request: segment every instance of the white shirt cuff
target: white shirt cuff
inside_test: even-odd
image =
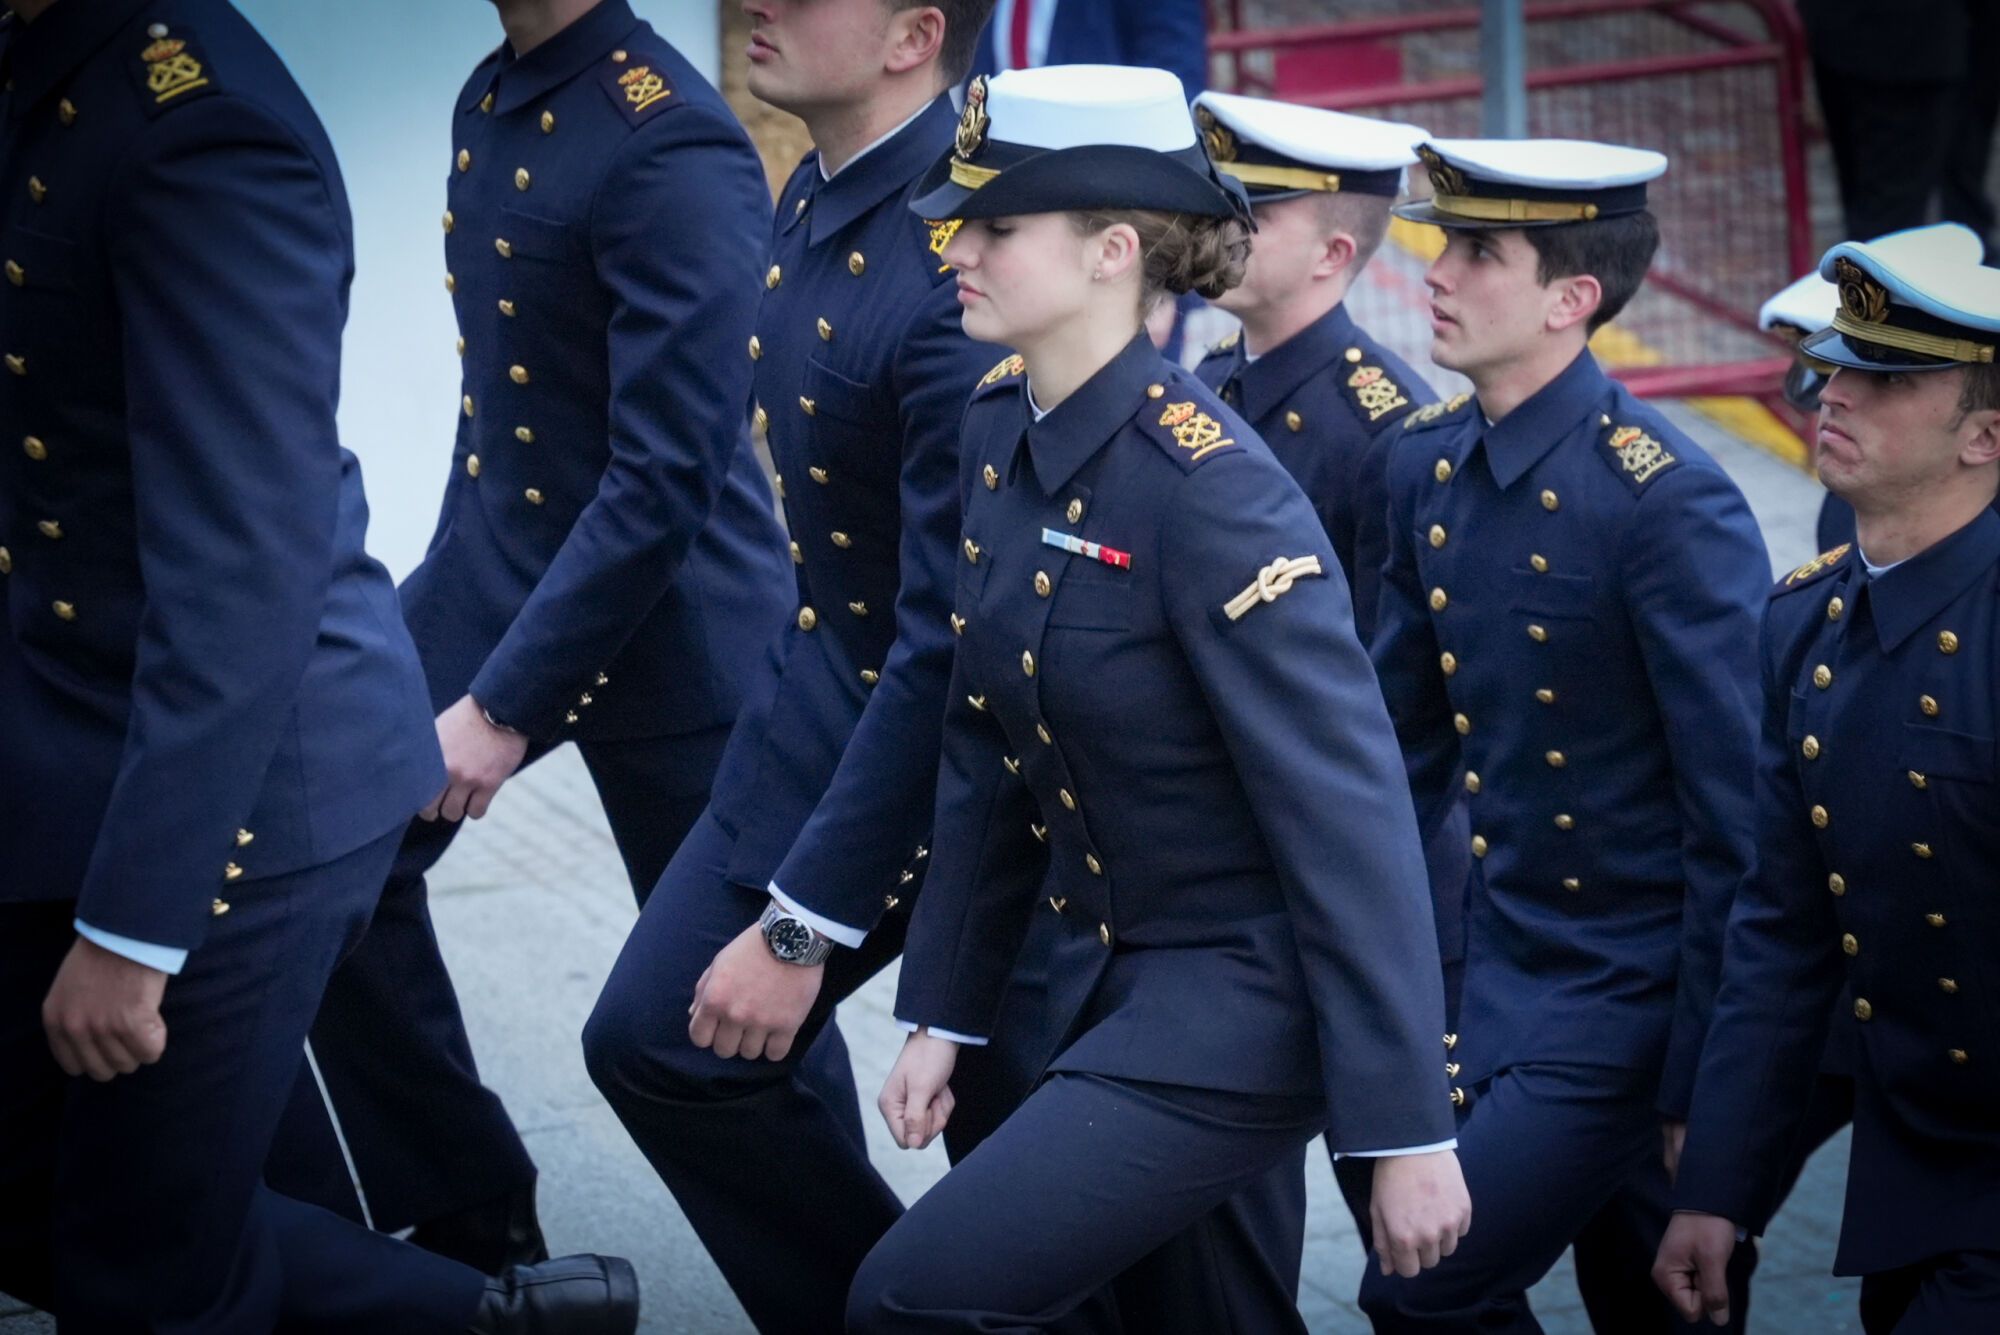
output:
[[[169,947],[136,940],[101,930],[91,926],[80,919],[75,919],[73,924],[75,931],[83,938],[102,948],[134,962],[170,975],[178,975],[184,967],[189,953],[186,949]]]
[[[783,893],[774,880],[767,887],[769,893],[786,912],[800,919],[816,931],[840,945],[851,949],[860,947],[865,942],[866,932],[825,918],[804,907]]]
[[[931,1036],[943,1039],[964,1046],[984,1046],[990,1041],[986,1038],[964,1035],[932,1026],[920,1026],[914,1022],[899,1019],[896,1022],[903,1031],[915,1033],[921,1027]]]
[[[1408,1148],[1336,1152],[1332,1155],[1335,1159],[1348,1158],[1370,1158],[1393,1157],[1423,1154],[1455,1149],[1457,1144],[1457,1139],[1453,1138],[1443,1142]]]

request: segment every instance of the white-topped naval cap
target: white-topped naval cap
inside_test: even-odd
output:
[[[1372,172],[1397,170],[1417,162],[1416,145],[1429,137],[1423,128],[1406,123],[1376,119],[1260,98],[1209,91],[1195,98],[1197,113],[1205,109],[1228,134],[1240,158],[1262,149],[1261,157],[1290,160],[1298,165],[1338,171]],[[1216,143],[1210,142],[1211,155],[1216,157]]]
[[[1452,228],[1486,229],[1546,226],[1611,218],[1640,213],[1647,207],[1647,184],[1667,171],[1668,159],[1657,151],[1600,142],[1559,139],[1436,139],[1420,144],[1417,151],[1428,172],[1433,197],[1400,204],[1395,212],[1406,219]]]
[[[1097,145],[1118,145],[1168,153],[1193,147],[1197,139],[1180,80],[1165,69],[1106,65],[1059,65],[1001,72],[986,81],[985,106],[993,141],[1050,151]]]
[[[1497,139],[1430,139],[1427,144],[1443,161],[1477,182],[1518,185],[1558,191],[1591,191],[1646,183],[1665,174],[1669,160],[1658,151],[1599,142],[1563,139]]]
[[[1794,281],[1767,300],[1759,310],[1759,328],[1768,331],[1781,323],[1811,334],[1831,323],[1840,304],[1837,286],[1815,270]],[[1977,233],[1959,223],[1942,223],[1886,234],[1870,243],[1878,253],[1927,252],[1946,263],[1980,265],[1985,249]]]
[[[1837,286],[1840,302],[1828,326],[1803,341],[1801,350],[1833,364],[1867,370],[1923,370],[1969,363],[1992,364],[2000,347],[2000,270],[1981,265],[1960,239],[1900,235],[1876,241],[1840,243],[1828,251],[1820,264],[1819,275]]]

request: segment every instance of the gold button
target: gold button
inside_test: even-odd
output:
[[[1462,1109],[1466,1102],[1466,1097],[1462,1088],[1454,1087],[1450,1090],[1449,1098],[1453,1109]]]
[[[1821,689],[1826,689],[1832,684],[1833,675],[1829,667],[1824,664],[1816,665],[1811,678],[1815,686]]]
[[[779,265],[773,264],[767,272],[766,279],[767,289],[775,289],[781,281],[781,269]]]
[[[512,381],[519,385],[524,385],[530,382],[530,373],[523,365],[515,364],[510,367],[509,374]]]
[[[600,672],[595,675],[594,684],[600,688],[609,684],[609,679],[607,674]]]
[[[759,404],[755,409],[753,415],[753,422],[756,429],[761,432],[767,431],[769,420],[768,412]]]
[[[225,901],[219,898],[213,898],[211,905],[211,915],[218,917],[225,915],[230,911],[230,905]]]
[[[830,533],[830,539],[837,548],[846,549],[852,546],[852,540],[850,535],[843,531],[835,530]]]
[[[825,468],[816,465],[807,467],[809,476],[818,485],[827,485],[830,480],[830,474]]]
[[[468,170],[471,162],[471,156],[469,150],[461,148],[458,153],[456,160],[458,171],[463,172]]]
[[[587,691],[580,694],[578,703],[581,706],[587,707],[593,703],[593,696]]]
[[[786,492],[783,478],[781,474],[774,474],[773,479],[773,484],[775,492],[780,499],[786,498]]]
[[[452,273],[448,272],[444,275],[443,283],[444,287],[448,294],[455,292],[456,284],[455,277]]]
[[[514,177],[514,182],[518,191],[527,191],[531,184],[531,176],[527,168],[517,168]]]
[[[1003,756],[1003,765],[1009,773],[1018,776],[1022,770],[1018,758],[1010,756]]]
[[[1047,826],[1031,822],[1030,827],[1031,834],[1040,842],[1047,843]],[[1051,900],[1052,904],[1056,901]]]
[[[1912,851],[1917,858],[1926,860],[1931,858],[1935,855],[1932,846],[1926,842],[1912,842],[1911,847]]]
[[[1927,776],[1920,772],[1912,770],[1907,772],[1907,776],[1913,787],[1919,790],[1927,789]]]
[[[1937,638],[1938,647],[1941,652],[1948,655],[1956,653],[1959,646],[1959,639],[1953,631],[1946,630],[1940,632]]]
[[[1446,458],[1439,458],[1434,465],[1434,476],[1438,482],[1443,483],[1448,481],[1454,473],[1451,463]]]
[[[471,395],[465,395],[462,399],[462,411],[464,415],[469,418],[474,415],[474,401]]]
[[[815,400],[801,395],[798,400],[799,406],[806,415],[811,416],[816,415]]]
[[[21,265],[10,258],[5,261],[4,269],[9,282],[18,287],[24,285],[25,273]]]
[[[1538,688],[1534,694],[1537,701],[1549,706],[1556,701],[1557,696],[1555,691],[1549,688]]]
[[[49,605],[55,608],[56,615],[66,621],[76,621],[76,603],[67,603],[59,598]]]
[[[884,902],[885,910],[892,910],[896,908],[900,902],[899,896],[889,894],[884,896]]]
[[[510,241],[505,238],[496,238],[494,243],[496,251],[502,259],[508,259],[512,257],[513,249]]]
[[[1812,824],[1818,828],[1825,828],[1829,822],[1829,815],[1825,807],[1815,803],[1811,808],[1809,813]]]
[[[1035,676],[1035,661],[1031,652],[1024,650],[1021,656],[1021,664],[1024,675],[1031,677]]]
[[[1538,554],[1531,554],[1530,561],[1532,569],[1538,573],[1546,573],[1549,568],[1549,563],[1544,555]]]
[[[807,200],[802,197],[795,201],[795,216],[804,212],[807,206]]]
[[[1858,955],[1859,946],[1857,937],[1851,933],[1846,933],[1841,936],[1841,947],[1844,953],[1850,957]]]
[[[622,49],[615,49],[611,57],[614,63],[624,63],[628,58],[628,54],[626,50]]]
[[[532,429],[526,426],[517,426],[514,431],[515,438],[523,444],[532,444],[536,438]]]
[[[1566,831],[1574,830],[1575,822],[1573,816],[1566,813],[1561,813],[1554,817],[1554,824],[1559,830]]]
[[[47,452],[44,442],[35,436],[30,435],[23,438],[23,450],[31,460],[39,461],[46,460]]]
[[[1566,758],[1560,750],[1551,750],[1545,753],[1545,762],[1553,768],[1563,768],[1566,764]]]
[[[1429,593],[1429,605],[1433,611],[1442,611],[1449,603],[1447,592],[1440,587],[1434,587]]]
[[[225,866],[223,874],[226,881],[234,881],[242,877],[243,871],[239,865],[233,862],[228,862]]]
[[[1481,789],[1481,783],[1480,776],[1475,772],[1467,771],[1463,781],[1465,790],[1471,794],[1478,794]]]
[[[871,687],[879,682],[879,672],[872,669],[864,669],[859,672],[860,681]]]
[[[5,355],[4,360],[9,371],[17,376],[25,376],[27,372],[27,364],[24,356],[17,354],[10,353]]]
[[[1286,426],[1295,433],[1302,429],[1303,421],[1302,417],[1297,411],[1288,411],[1285,418]]]
[[[1101,922],[1099,930],[1100,939],[1103,945],[1110,947],[1112,940],[1112,935],[1108,923]]]
[[[858,251],[850,252],[847,263],[851,274],[858,277],[864,273],[866,263],[864,255]]]
[[[467,454],[465,458],[465,471],[469,477],[479,477],[479,456],[475,454]]]
[[[47,194],[47,189],[44,183],[36,176],[30,176],[28,183],[28,188],[32,202],[38,205],[45,201]]]
[[[1958,991],[1958,985],[1955,979],[1942,977],[1937,980],[1940,990],[1949,995],[1955,995]]]
[[[963,551],[969,563],[977,564],[981,549],[975,541],[968,537],[963,540]]]
[[[983,467],[982,477],[986,487],[990,490],[998,489],[999,475],[993,465],[988,464]]]
[[[1447,1062],[1445,1067],[1448,1077],[1455,1078],[1459,1075],[1462,1069],[1461,1065],[1456,1062]]]
[[[553,112],[545,110],[540,116],[540,129],[545,134],[552,133],[556,125],[556,118]]]
[[[1456,713],[1453,720],[1455,729],[1461,735],[1469,735],[1471,728],[1469,717],[1463,713]]]
[[[1039,740],[1046,745],[1053,745],[1053,740],[1052,735],[1045,725],[1038,723],[1036,726],[1036,732]]]
[[[531,504],[538,506],[542,505],[545,500],[544,494],[538,488],[531,487],[524,489],[524,498]]]
[[[1926,924],[1934,928],[1943,928],[1948,924],[1945,915],[1941,913],[1927,913],[1925,917]]]
[[[455,351],[458,356],[463,357],[465,352],[466,345],[466,341],[462,335],[455,340]]]
[[[60,540],[64,534],[59,521],[45,519],[37,522],[36,528],[46,538],[52,540]]]
[[[954,612],[949,617],[949,623],[954,634],[962,636],[965,627],[967,623],[965,618]]]
[[[478,105],[480,109],[483,113],[490,113],[494,104],[494,95],[490,92],[483,97]]]
[[[830,341],[833,335],[833,329],[831,325],[824,317],[820,317],[816,323],[817,332],[822,341]]]
[[[1458,668],[1458,660],[1453,653],[1447,651],[1440,654],[1440,668],[1443,674],[1447,676],[1454,675]]]
[[[78,116],[77,108],[69,98],[64,98],[59,101],[58,110],[60,123],[66,127],[74,124]]]
[[[497,304],[501,315],[511,318],[516,315],[516,305],[511,299],[500,299]]]
[[[797,624],[802,631],[811,631],[816,627],[818,620],[816,611],[810,606],[800,607],[797,617]]]
[[[1580,879],[1575,877],[1564,877],[1561,882],[1562,887],[1565,891],[1573,893],[1580,891]]]
[[[983,712],[987,710],[986,696],[982,695],[967,695],[967,703],[977,711]]]
[[[848,605],[850,612],[858,617],[866,617],[868,614],[868,608],[864,601],[850,601]]]
[[[1853,1004],[1853,1014],[1859,1020],[1864,1022],[1872,1018],[1873,1010],[1871,1003],[1865,998],[1856,997]]]
[[[1434,549],[1442,548],[1446,544],[1447,536],[1446,531],[1442,525],[1433,524],[1428,531],[1428,541]]]
[[[1969,1060],[1969,1056],[1966,1050],[1958,1048],[1952,1048],[1947,1051],[1948,1058],[1955,1064],[1965,1065]]]
[[[1828,886],[1831,893],[1837,897],[1844,895],[1847,888],[1844,876],[1838,873],[1830,873],[1828,877]]]
[[[1361,349],[1357,346],[1346,349],[1344,354],[1345,360],[1351,363],[1358,363],[1362,358],[1363,354]]]
[[[7,548],[0,546],[0,575],[10,574],[12,569],[12,559],[11,554]]]
[[[1049,597],[1052,591],[1052,582],[1046,571],[1037,571],[1033,578],[1033,586],[1038,596]]]
[[[1085,853],[1085,865],[1093,875],[1102,875],[1103,871],[1102,865],[1098,858],[1092,853]]]
[[[1060,801],[1065,808],[1071,811],[1077,810],[1077,802],[1073,794],[1066,788],[1060,788],[1058,795]]]
[[[1527,632],[1530,638],[1538,643],[1546,642],[1548,638],[1548,633],[1545,627],[1538,624],[1530,624],[1527,628]]]
[[[1066,513],[1067,521],[1071,524],[1079,523],[1085,512],[1084,502],[1079,498],[1072,498],[1067,506]]]
[[[1540,492],[1540,502],[1545,510],[1553,512],[1559,508],[1559,498],[1553,490],[1545,489]]]
[[[1474,856],[1482,858],[1487,854],[1489,847],[1488,842],[1483,836],[1474,835],[1471,840],[1471,850]]]
[[[1821,745],[1816,736],[1806,735],[1801,744],[1801,750],[1804,757],[1809,760],[1817,758],[1821,753]]]
[[[1831,621],[1838,621],[1844,612],[1844,602],[1842,598],[1836,595],[1829,600],[1826,610],[1827,618]]]
[[[750,338],[748,344],[748,354],[753,361],[761,358],[762,346],[760,337],[754,334]]]
[[[789,545],[791,557],[795,565],[803,565],[803,556],[801,546],[795,541],[791,541]]]
[[[1935,698],[1926,694],[1920,696],[1918,704],[1921,712],[1927,717],[1936,717],[1940,711],[1939,705]]]

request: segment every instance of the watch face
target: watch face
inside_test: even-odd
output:
[[[796,919],[782,917],[773,922],[767,933],[767,940],[774,955],[783,960],[795,960],[803,957],[813,944],[814,936],[810,927]]]

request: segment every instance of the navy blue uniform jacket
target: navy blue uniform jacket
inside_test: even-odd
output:
[[[1855,1111],[1844,1222],[1835,1267],[1842,1274],[1881,1272],[1955,1250],[2000,1250],[2000,1122],[2000,1047],[2000,806],[1995,805],[1996,737],[2000,737],[2000,516],[1988,511],[1946,540],[1873,579],[1847,544],[1796,570],[1773,591],[1765,619],[1762,656],[1763,718],[1757,777],[1758,867],[1741,891],[1729,925],[1723,980],[1702,1062],[1674,1204],[1721,1215],[1760,1233],[1779,1202],[1780,1174],[1800,1122],[1835,998],[1845,984],[1852,994],[1834,1020],[1854,1043]]]
[[[106,931],[175,948],[199,946],[224,888],[327,862],[400,826],[444,781],[422,677],[386,572],[363,551],[366,509],[358,466],[335,438],[341,336],[352,269],[351,220],[334,153],[309,105],[261,37],[223,0],[102,0],[57,5],[24,31],[10,23],[0,182],[0,245],[9,282],[0,286],[0,620],[0,900],[77,900],[77,916]]]
[[[1190,101],[1207,87],[1207,21],[1205,0],[1034,0],[1038,6],[1056,4],[1043,64],[1116,64],[1164,68],[1178,76]],[[994,24],[990,22],[980,35],[972,75],[992,75],[996,69]]]
[[[1706,453],[1604,374],[1587,353],[1494,426],[1464,397],[1411,414],[1389,461],[1389,547],[1374,656],[1409,764],[1412,789],[1426,832],[1436,827],[1459,781],[1470,798],[1473,862],[1458,1059],[1467,1084],[1530,1060],[1663,1073],[1661,1110],[1684,1115],[1719,969],[1722,931],[1734,891],[1751,862],[1757,617],[1770,564],[1741,492]]]
[[[957,124],[949,101],[942,96],[887,141],[823,181],[817,153],[809,154],[782,190],[756,335],[730,350],[739,363],[754,365],[754,415],[766,432],[791,535],[798,604],[778,649],[780,670],[736,727],[718,774],[711,810],[735,842],[727,879],[760,889],[773,878],[790,898],[836,922],[863,931],[915,886],[905,882],[931,825],[930,789],[950,665],[950,577],[958,530],[957,425],[971,390],[998,352],[964,335],[953,284],[932,249],[933,230],[906,208],[918,176],[949,148]]]
[[[1000,365],[967,411],[964,432],[964,531],[956,572],[957,654],[946,722],[930,883],[913,913],[896,1008],[898,1019],[971,1036],[989,1035],[1030,913],[1057,913],[1064,923],[1046,963],[1049,1068],[1231,1091],[1326,1098],[1333,1145],[1347,1151],[1445,1142],[1454,1134],[1442,1050],[1443,996],[1422,853],[1396,744],[1368,658],[1354,633],[1345,581],[1310,503],[1248,425],[1191,376],[1164,362],[1143,335],[1040,422],[1033,421],[1018,357]],[[1081,542],[1116,550],[1127,564],[1070,549]],[[1317,562],[1317,570],[1269,569],[1280,560]]]
[[[717,92],[620,0],[607,0],[519,60],[504,45],[474,69],[454,107],[443,243],[463,362],[459,426],[438,527],[425,559],[401,590],[438,711],[468,692],[498,721],[543,740],[642,737],[687,732],[729,722],[785,611],[784,544],[743,417],[748,381],[740,351],[754,318],[768,195],[753,147]]]

